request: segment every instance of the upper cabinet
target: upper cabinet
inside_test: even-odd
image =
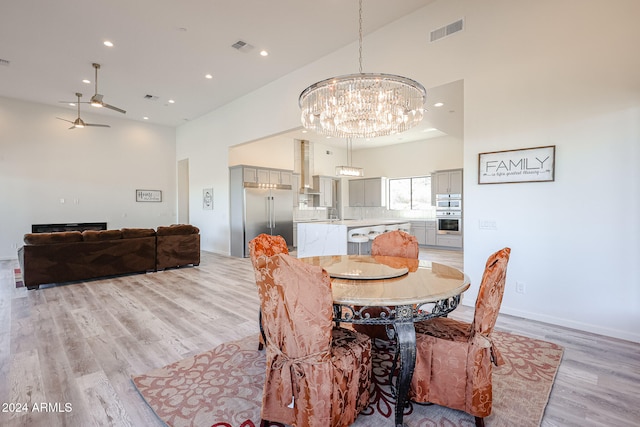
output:
[[[292,172],[285,170],[265,169],[249,166],[243,166],[243,179],[245,183],[267,184],[271,184],[292,185]]]
[[[432,185],[434,186],[435,194],[462,194],[462,177],[463,169],[454,169],[456,170],[435,171],[432,177]]]
[[[354,207],[362,206],[363,207],[381,207],[386,206],[386,178],[382,177],[376,178],[354,179],[349,180],[349,206]]]
[[[315,175],[317,176],[313,176],[313,188],[319,192],[317,196],[317,202],[314,206],[325,207],[333,207],[333,177],[319,176]]]

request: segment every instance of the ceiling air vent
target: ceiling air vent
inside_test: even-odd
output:
[[[435,30],[431,31],[430,36],[430,42],[436,41],[451,35],[464,29],[464,18],[442,27]]]
[[[5,59],[0,58],[0,66],[8,66],[10,65],[10,61]]]
[[[144,96],[144,99],[153,101],[157,101],[159,98],[160,97],[156,96],[153,95],[148,94]]]
[[[253,46],[241,40],[238,40],[238,41],[231,45],[231,47],[237,50],[242,52],[246,52],[250,51],[253,47]]]

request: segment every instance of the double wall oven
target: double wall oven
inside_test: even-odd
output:
[[[462,194],[436,194],[436,209],[437,231],[438,234],[443,234],[462,235]]]

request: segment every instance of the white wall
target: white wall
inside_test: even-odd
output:
[[[16,259],[16,248],[22,246],[23,234],[31,232],[31,224],[79,222],[106,222],[110,230],[125,227],[154,227],[174,223],[176,216],[176,183],[175,132],[173,128],[151,125],[115,117],[93,115],[89,112],[82,112],[83,120],[90,123],[111,124],[111,128],[89,128],[68,130],[69,125],[55,117],[75,119],[76,111],[66,108],[58,108],[0,97],[0,259]],[[163,201],[159,203],[135,203],[135,189],[162,190]]]
[[[395,73],[412,77],[429,87],[464,78],[465,92],[464,164],[465,174],[465,270],[474,282],[464,301],[473,304],[487,255],[506,245],[513,249],[502,308],[505,312],[640,342],[640,258],[639,201],[640,123],[640,56],[635,54],[640,31],[635,19],[640,15],[640,2],[633,0],[550,0],[533,2],[522,0],[440,0],[364,38],[366,71]],[[353,44],[177,129],[178,156],[191,158],[191,179],[195,189],[212,182],[216,187],[217,210],[197,224],[206,234],[208,248],[229,253],[227,147],[298,127],[297,97],[302,88],[325,77],[353,72],[348,66],[357,55],[357,46]],[[556,144],[556,182],[483,186],[477,185],[477,165],[479,152]],[[456,20],[465,17],[465,31],[432,44],[427,42],[429,31]],[[478,220],[496,220],[497,231],[478,230]],[[526,283],[527,294],[515,294],[515,281]]]

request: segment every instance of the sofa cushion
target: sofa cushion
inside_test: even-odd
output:
[[[123,239],[131,238],[154,237],[156,234],[155,230],[150,228],[121,228]]]
[[[188,224],[176,224],[169,226],[158,226],[156,235],[160,236],[177,235],[194,234],[198,234],[200,230],[196,227]]]
[[[36,233],[24,234],[24,244],[31,245],[41,245],[61,243],[69,243],[82,241],[82,233],[79,231],[71,231],[67,232]]]
[[[82,232],[83,240],[88,242],[95,241],[104,241],[122,239],[122,230],[98,230],[100,231],[92,230],[86,230]]]

